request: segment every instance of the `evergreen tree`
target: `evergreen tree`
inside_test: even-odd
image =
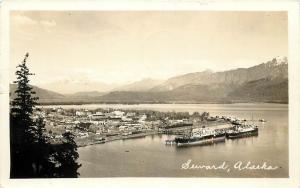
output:
[[[17,84],[17,88],[15,92],[17,96],[11,103],[10,123],[11,143],[11,177],[29,177],[34,176],[34,162],[31,156],[32,151],[33,147],[31,147],[35,140],[36,125],[32,118],[34,108],[37,103],[38,98],[31,96],[35,94],[32,88],[29,84],[29,76],[34,74],[30,73],[26,63],[29,54],[27,53],[24,59],[21,64],[17,66],[16,75],[18,80],[13,83]]]
[[[35,122],[37,127],[36,131],[36,135],[35,141],[32,145],[33,151],[31,155],[34,160],[34,167],[35,177],[54,177],[55,166],[55,162],[51,160],[50,156],[53,153],[52,146],[49,141],[49,137],[48,139],[44,134],[46,132],[45,128],[44,119],[40,117],[38,117]]]
[[[11,102],[10,121],[11,159],[11,178],[26,178],[59,177],[78,177],[79,173],[77,171],[81,165],[77,163],[78,156],[77,147],[73,135],[69,133],[64,133],[64,140],[61,144],[51,145],[49,140],[45,135],[45,126],[43,118],[39,117],[33,118],[33,113],[36,108],[38,98],[33,96],[35,93],[29,83],[29,76],[33,75],[29,70],[26,64],[26,62],[29,55],[28,52],[21,64],[17,66],[16,75],[18,80],[13,83],[17,84],[16,94],[16,98]]]
[[[56,151],[57,151],[56,157],[55,157],[59,165],[58,170],[58,177],[65,178],[71,178],[78,177],[79,173],[76,171],[82,166],[77,161],[79,157],[79,155],[77,151],[77,145],[75,141],[74,140],[74,136],[71,132],[67,132],[63,134],[63,143],[57,147]]]

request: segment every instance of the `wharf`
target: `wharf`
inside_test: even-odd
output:
[[[158,131],[149,131],[145,132],[136,134],[127,135],[125,136],[119,135],[107,137],[105,139],[105,143],[108,142],[114,141],[116,140],[120,140],[131,139],[144,137],[150,135],[154,135],[158,134]],[[104,143],[99,143],[96,139],[89,137],[82,139],[77,139],[76,142],[79,148],[80,147],[84,147],[90,145],[102,144]]]

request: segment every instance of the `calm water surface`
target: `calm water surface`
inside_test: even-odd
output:
[[[83,164],[79,171],[82,177],[288,177],[288,105],[282,104],[144,104],[142,105],[97,105],[63,106],[69,108],[85,108],[89,109],[102,108],[145,109],[164,111],[185,111],[192,112],[196,111],[200,112],[207,111],[212,115],[223,115],[249,119],[258,119],[262,118],[268,121],[265,123],[256,123],[259,127],[259,136],[239,139],[235,140],[226,140],[226,142],[208,146],[196,146],[183,148],[179,148],[165,145],[165,140],[173,137],[166,135],[157,135],[123,141],[121,140],[111,142],[100,145],[96,145],[79,148],[80,159],[79,162]],[[220,165],[225,161],[231,171],[223,170],[206,170],[202,169],[186,170],[181,169],[182,164],[191,159],[193,164],[208,165]],[[280,167],[276,170],[244,170],[240,171],[233,168],[234,164],[241,160],[245,165],[249,160],[252,164],[261,165],[265,162],[269,165]]]

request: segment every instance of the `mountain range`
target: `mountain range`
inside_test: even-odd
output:
[[[244,102],[265,102],[288,103],[288,59],[285,57],[276,57],[269,61],[249,68],[241,68],[218,72],[207,71],[190,73],[173,77],[164,81],[151,79],[146,79],[122,86],[118,86],[100,93],[96,86],[88,89],[84,92],[80,92],[64,95],[34,86],[36,92],[40,99],[40,103],[221,103]],[[11,85],[11,92],[14,91],[15,86]]]
[[[85,78],[86,79],[77,79],[79,80],[73,79],[68,79],[56,81],[50,83],[46,83],[38,86],[42,88],[46,88],[49,90],[57,92],[63,94],[68,94],[81,93],[87,91],[89,92],[94,91],[103,93],[104,92],[108,92],[117,87],[121,86],[117,84],[108,84],[100,82],[93,81],[89,81],[89,80]]]
[[[111,91],[146,91],[150,90],[155,87],[163,83],[165,81],[163,80],[157,80],[148,78],[146,79],[145,79],[128,84],[125,85],[114,89]]]

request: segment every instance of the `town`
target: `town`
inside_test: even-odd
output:
[[[59,143],[63,137],[63,132],[70,132],[75,135],[75,140],[78,146],[84,146],[103,143],[115,140],[143,137],[149,135],[165,133],[166,134],[175,134],[177,135],[184,134],[192,128],[212,127],[215,129],[226,129],[231,127],[235,123],[241,121],[237,119],[223,116],[222,117],[216,116],[214,117],[210,116],[208,112],[199,113],[195,112],[191,114],[187,112],[162,112],[147,110],[103,109],[65,109],[60,107],[54,108],[46,108],[42,107],[35,110],[33,118],[43,118],[45,123],[46,135],[53,143]]]

